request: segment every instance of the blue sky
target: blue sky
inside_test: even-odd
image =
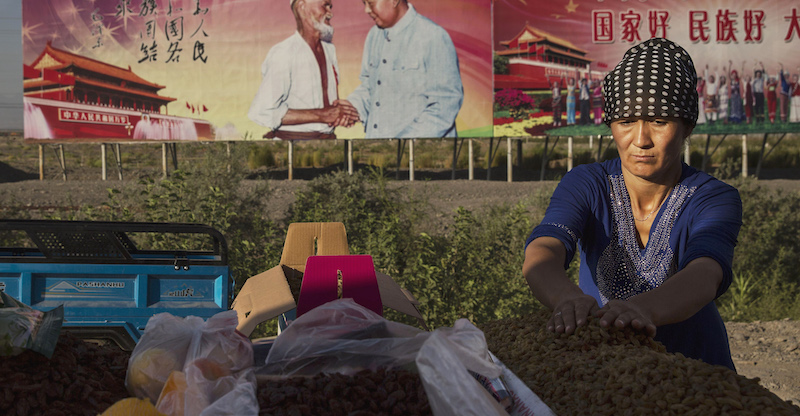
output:
[[[21,36],[21,0],[0,0],[0,57],[0,107],[0,130],[15,129],[21,130],[23,126],[22,95],[22,59]]]

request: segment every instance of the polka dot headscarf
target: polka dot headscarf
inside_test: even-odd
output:
[[[669,117],[682,118],[694,126],[698,117],[698,95],[696,90],[697,76],[692,59],[682,47],[666,39],[660,38],[653,38],[631,48],[624,55],[621,62],[605,77],[603,91],[605,102],[605,112],[604,121],[608,126],[615,120],[622,118],[637,117]]]

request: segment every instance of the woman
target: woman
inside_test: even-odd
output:
[[[667,350],[733,369],[726,329],[713,301],[727,290],[732,278],[731,267],[734,247],[741,223],[741,201],[736,189],[681,162],[682,150],[698,118],[696,73],[690,57],[683,48],[665,39],[655,38],[631,48],[617,67],[606,76],[604,84],[606,103],[604,120],[610,127],[621,158],[577,167],[565,175],[554,193],[542,223],[535,228],[528,240],[523,271],[534,295],[553,312],[547,328],[553,331],[570,334],[579,326],[586,324],[590,315],[598,317],[602,326],[630,327],[645,331],[666,346]],[[579,243],[581,260],[579,285],[572,284],[564,270],[576,252]],[[630,88],[638,79],[653,80],[648,88]],[[637,66],[639,62],[652,62],[657,64]]]
[[[575,78],[569,78],[567,86],[566,105],[567,103],[567,125],[574,125],[576,122],[575,115],[576,117],[576,103],[575,90],[576,92]]]
[[[717,119],[722,121],[725,124],[727,124],[729,115],[728,106],[729,108],[729,102],[730,92],[726,77],[723,75],[719,77],[718,102],[718,110]]]
[[[751,79],[750,75],[746,75],[744,80],[745,84],[744,95],[743,99],[744,103],[744,108],[746,121],[749,125],[752,120],[754,108],[754,97]],[[744,63],[743,61],[742,69],[742,73],[744,73]]]
[[[768,76],[765,72],[765,96],[767,103],[767,108],[768,116],[770,123],[774,124],[775,123],[777,107],[777,100],[779,85],[777,78],[774,76]]]
[[[736,70],[732,68],[732,61],[729,61],[730,83],[729,91],[730,99],[730,113],[729,120],[734,123],[741,123],[745,118],[744,110],[743,107],[741,83]]]
[[[791,105],[789,117],[789,122],[794,123],[800,122],[800,76],[796,72],[792,77],[792,81],[790,84],[790,99]],[[798,68],[798,72],[800,72],[800,68]]]
[[[551,90],[552,96],[553,127],[558,127],[561,123],[562,103],[561,105],[562,98],[560,82],[559,80],[553,82]]]

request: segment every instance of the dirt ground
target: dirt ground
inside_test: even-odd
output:
[[[800,322],[788,320],[769,322],[727,323],[734,361],[740,374],[752,378],[758,377],[763,385],[785,400],[800,403]],[[106,201],[106,188],[131,189],[136,187],[137,173],[126,171],[126,180],[120,181],[114,172],[107,181],[100,180],[100,168],[71,168],[67,182],[50,172],[47,180],[39,181],[36,166],[11,164],[0,159],[0,208],[29,209],[55,209],[59,207],[95,206]],[[413,183],[406,180],[391,182],[393,187],[408,187],[429,197],[438,218],[448,218],[459,205],[477,212],[493,205],[518,201],[543,186],[552,186],[552,183],[533,181],[534,174],[522,175],[523,180],[511,183],[505,182],[505,171],[492,171],[494,181],[486,181],[486,171],[477,171],[473,182],[463,179],[449,180],[450,172],[420,172]],[[273,192],[270,198],[270,217],[279,218],[285,214],[294,199],[295,192],[306,183],[308,178],[320,171],[297,171],[294,181],[285,180],[287,172],[273,172],[269,176],[277,179],[254,179],[245,181],[245,186],[255,186],[266,180]],[[800,189],[800,181],[789,179],[762,180],[765,185],[791,191]],[[457,177],[465,177],[465,172],[459,172]]]

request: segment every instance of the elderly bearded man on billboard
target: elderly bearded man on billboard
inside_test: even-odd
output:
[[[333,28],[330,24],[332,0],[289,0],[297,25],[297,30],[293,35],[271,48],[262,65],[262,82],[248,112],[248,117],[255,122],[272,130],[263,137],[291,140],[302,139],[334,139],[333,129],[337,125],[351,124],[357,120],[358,114],[350,107],[335,105],[338,98],[338,66],[335,49],[332,43]]]
[[[455,120],[463,101],[463,90],[456,51],[451,39],[445,30],[427,18],[419,14],[407,0],[362,0],[367,13],[377,25],[370,29],[365,42],[360,78],[361,84],[341,105],[353,104],[365,126],[366,138],[417,138],[456,137]]]

